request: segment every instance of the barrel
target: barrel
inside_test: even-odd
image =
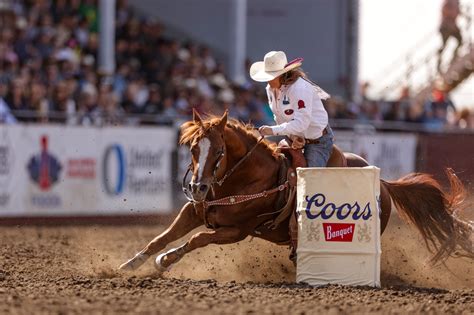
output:
[[[297,208],[298,230],[297,265],[297,282],[302,282],[316,286],[330,284],[380,286],[380,257],[381,253],[380,234],[380,169],[372,166],[360,168],[297,168]]]

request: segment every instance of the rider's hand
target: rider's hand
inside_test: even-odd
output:
[[[268,126],[261,126],[258,130],[262,136],[269,136],[274,135],[272,129]]]
[[[305,143],[305,139],[301,137],[297,136],[293,136],[289,138],[292,140],[291,148],[296,150],[297,149],[302,149],[304,147]]]

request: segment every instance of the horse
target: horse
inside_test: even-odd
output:
[[[181,126],[180,144],[188,144],[192,155],[192,161],[188,171],[192,169],[192,178],[189,185],[189,201],[184,205],[171,225],[162,233],[156,237],[132,258],[121,265],[119,269],[128,271],[137,269],[150,257],[164,250],[168,244],[181,238],[196,228],[205,225],[208,229],[195,234],[182,245],[162,253],[155,258],[155,266],[160,273],[166,271],[188,253],[209,244],[228,244],[241,241],[249,236],[260,238],[281,245],[291,244],[289,229],[291,212],[295,212],[295,202],[290,193],[294,174],[290,175],[287,159],[283,157],[276,145],[254,134],[252,127],[227,117],[227,112],[221,117],[201,118],[196,111],[192,119]],[[413,224],[421,234],[427,247],[433,254],[432,263],[442,262],[450,256],[466,256],[474,258],[474,250],[470,239],[474,227],[455,214],[463,205],[465,191],[462,184],[451,169],[446,171],[451,185],[451,192],[445,192],[439,183],[428,174],[420,173],[413,173],[394,181],[381,180],[381,233],[386,228],[391,211],[392,200],[402,218]],[[359,167],[368,165],[367,161],[352,153],[344,153],[348,167]],[[284,208],[293,210],[287,211],[279,211]]]

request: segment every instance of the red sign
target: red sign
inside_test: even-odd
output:
[[[75,178],[90,179],[94,179],[96,176],[96,160],[92,158],[80,158],[78,159],[72,159],[68,160],[67,167],[68,167],[67,172],[68,177]]]
[[[324,232],[325,240],[329,242],[352,242],[355,225],[354,223],[323,223]]]

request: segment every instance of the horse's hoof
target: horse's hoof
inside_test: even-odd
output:
[[[142,265],[143,265],[145,261],[149,258],[149,255],[138,253],[131,259],[124,263],[120,265],[118,269],[124,271],[132,271],[137,269]]]
[[[164,267],[162,263],[163,258],[164,258],[167,253],[163,253],[159,255],[158,255],[155,260],[155,267],[157,271],[161,274],[165,272],[165,271],[169,271],[171,267],[171,265],[167,267]]]

